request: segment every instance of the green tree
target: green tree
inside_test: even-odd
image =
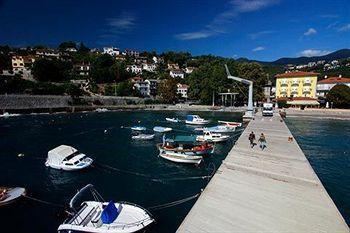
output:
[[[113,57],[107,54],[103,54],[103,55],[97,57],[95,61],[93,62],[91,72],[92,81],[96,83],[110,83],[114,82],[116,78],[115,77],[111,71],[111,68],[114,63],[114,61]]]
[[[177,80],[172,78],[170,78],[160,83],[158,90],[158,95],[160,95],[162,102],[167,103],[174,103],[176,102],[178,98],[177,93]]]
[[[91,50],[89,48],[85,46],[83,42],[80,42],[80,44],[77,52],[80,54],[86,54]]]
[[[131,74],[126,70],[126,66],[124,62],[117,61],[110,67],[110,71],[113,78],[116,82],[120,82],[126,80],[131,77]]]
[[[349,87],[345,85],[336,85],[330,90],[326,97],[327,101],[331,103],[332,101],[334,106],[338,108],[350,108],[350,87]]]
[[[76,43],[73,41],[65,41],[67,42],[62,42],[58,47],[59,51],[62,51],[60,52],[64,51],[69,48],[73,48],[77,49]]]
[[[39,59],[34,62],[33,67],[33,75],[36,80],[46,82],[44,81],[59,82],[65,81],[69,79],[70,79],[71,75],[72,65],[70,62],[58,60]]]

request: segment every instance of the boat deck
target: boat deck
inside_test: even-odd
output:
[[[288,137],[292,135],[285,123],[280,121],[280,116],[268,117],[256,116],[255,120],[251,121],[234,146],[224,161],[176,232],[282,232],[303,232],[307,233],[314,232],[343,232],[349,233],[349,228],[330,197],[310,165],[304,154],[295,140],[288,142]],[[248,136],[253,131],[258,139],[262,132],[266,135],[267,147],[263,152],[258,146],[250,148]]]

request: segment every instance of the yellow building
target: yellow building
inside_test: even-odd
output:
[[[276,99],[285,97],[290,98],[301,97],[316,98],[316,93],[317,77],[318,73],[310,72],[301,72],[289,72],[281,74],[276,75]]]

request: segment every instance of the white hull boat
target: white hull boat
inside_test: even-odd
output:
[[[132,136],[132,139],[137,140],[150,140],[154,139],[155,134],[154,136],[154,134],[138,134],[140,135],[136,135]]]
[[[218,123],[221,123],[226,125],[230,127],[241,127],[242,125],[243,124],[239,122],[235,122],[223,121],[218,121]]]
[[[100,113],[106,112],[110,111],[108,109],[104,108],[98,108],[94,111]]]
[[[209,131],[204,131],[202,135],[197,136],[196,140],[202,142],[222,142],[226,141],[231,137],[227,135],[222,135],[218,133],[212,133]]]
[[[91,184],[89,184],[82,189],[74,196],[70,202],[70,207],[74,213],[62,224],[58,228],[58,232],[72,232],[76,231],[80,232],[99,233],[128,233],[140,231],[149,225],[154,222],[154,220],[149,212],[145,209],[135,204],[124,202],[104,202],[100,194],[95,190]],[[86,190],[90,190],[96,200],[83,202],[78,209],[74,209],[74,204],[77,198]]]
[[[232,127],[225,125],[219,125],[215,126],[206,128],[203,128],[203,131],[209,131],[213,133],[230,133],[235,132],[236,128],[237,127]]]
[[[167,122],[168,121],[170,122],[177,123],[181,121],[177,118],[165,118]]]
[[[88,167],[93,163],[93,159],[90,158],[86,156],[86,155],[79,152],[74,148],[70,146],[65,145],[61,145],[48,152],[48,157],[45,163],[46,166],[49,167],[56,169],[61,169],[67,171],[72,171],[84,169]]]
[[[21,197],[25,195],[25,189],[20,187],[10,188],[4,187],[0,187],[0,206],[4,206],[12,203]]]
[[[210,121],[199,117],[198,115],[187,115],[185,123],[187,124],[196,125],[204,125],[209,123]]]
[[[146,127],[140,126],[135,126],[131,127],[132,130],[137,131],[145,131],[146,129]]]
[[[183,152],[173,151],[160,150],[160,152],[159,156],[170,161],[180,163],[196,164],[200,164],[203,158],[201,155],[197,155],[196,153],[192,152],[187,153]]]
[[[165,127],[157,126],[153,128],[153,130],[154,132],[163,133],[172,131],[172,128],[168,127]]]
[[[11,114],[7,112],[6,112],[2,114],[1,113],[0,117],[6,118],[11,117],[18,116],[21,114]]]

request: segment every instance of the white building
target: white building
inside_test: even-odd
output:
[[[173,78],[179,78],[183,79],[184,77],[184,72],[182,70],[178,69],[174,70],[170,70],[170,76]]]
[[[126,55],[133,57],[139,57],[140,53],[138,51],[130,49],[126,49],[125,52]]]
[[[189,86],[185,84],[179,84],[181,83],[177,84],[177,94],[181,94],[181,97],[184,98],[188,98],[188,90]]]
[[[126,69],[129,73],[130,72],[134,74],[142,74],[142,67],[137,65],[130,65],[129,66],[128,65]]]
[[[119,48],[109,47],[104,47],[103,49],[103,53],[106,54],[108,54],[115,57],[116,55],[117,57],[120,53],[120,52]]]
[[[12,69],[14,73],[16,73],[23,72],[25,68],[24,64],[24,60],[22,56],[12,56],[12,60],[11,58],[12,64]]]
[[[43,58],[45,57],[52,58],[59,58],[59,52],[56,51],[51,49],[39,49],[36,51],[36,55]]]
[[[139,81],[141,82],[138,82],[134,84],[134,88],[139,91],[141,95],[145,97],[149,96],[150,88],[149,83],[144,81]]]
[[[316,93],[318,97],[325,97],[327,94],[334,86],[344,84],[342,85],[346,85],[350,87],[350,78],[344,78],[340,76],[338,77],[331,77],[327,78],[327,75],[324,80],[318,81],[317,84]]]
[[[74,65],[74,68],[77,75],[82,76],[89,76],[91,67],[90,63],[86,63],[82,62],[83,63],[78,63]]]
[[[158,87],[160,81],[156,79],[146,79],[145,82],[148,83],[148,96],[153,96],[153,97],[157,95],[157,91]]]
[[[142,63],[142,70],[148,71],[149,72],[155,72],[157,67],[155,64],[148,63],[144,63],[143,65]]]

